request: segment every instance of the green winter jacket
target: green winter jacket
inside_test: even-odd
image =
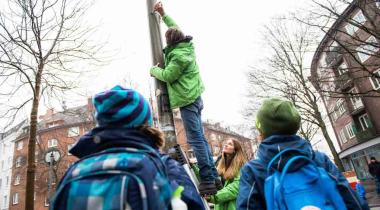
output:
[[[170,105],[172,109],[186,106],[192,103],[201,95],[204,90],[204,88],[196,61],[193,43],[189,41],[187,42],[181,42],[173,46],[169,46],[164,49],[165,63],[165,68],[163,69],[159,67],[151,67],[150,74],[159,80],[166,82],[168,90]],[[178,27],[174,21],[168,15],[163,16],[163,20],[168,27]]]
[[[238,195],[239,189],[240,175],[238,175],[232,180],[226,180],[224,187],[222,189],[218,191],[216,195],[211,196],[211,202],[215,204],[215,206],[214,210],[236,210],[236,200]]]

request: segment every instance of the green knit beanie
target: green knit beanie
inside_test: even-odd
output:
[[[293,103],[289,101],[276,98],[272,98],[264,101],[257,114],[256,121],[256,128],[260,131],[262,135],[266,138],[272,135],[291,135],[296,134],[300,126],[301,118],[299,113],[295,107],[294,107]]]

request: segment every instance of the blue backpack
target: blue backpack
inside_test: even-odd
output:
[[[264,187],[267,210],[301,210],[305,207],[317,207],[322,210],[347,210],[346,206],[337,188],[337,184],[327,172],[322,168],[317,166],[316,162],[305,156],[295,156],[289,159],[281,171],[274,170],[272,166],[276,160],[282,156],[285,152],[294,151],[302,154],[301,151],[294,149],[285,149],[276,155],[269,163],[267,167],[267,177],[265,181]],[[296,171],[289,172],[290,167],[301,160],[307,163]]]
[[[100,209],[105,210],[122,210],[126,209],[131,210],[141,210],[160,209],[164,210],[169,208],[172,194],[171,186],[166,174],[165,167],[157,151],[145,145],[137,145],[132,148],[123,147],[107,149],[101,152],[90,155],[80,160],[68,169],[57,190],[50,204],[50,210],[73,210],[77,209],[82,210]]]

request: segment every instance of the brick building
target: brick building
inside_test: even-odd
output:
[[[365,179],[370,178],[367,165],[370,155],[380,159],[380,86],[379,32],[379,29],[375,27],[380,25],[380,2],[360,0],[355,0],[346,8],[329,30],[319,45],[314,55],[311,68],[311,78],[314,85],[321,94],[330,120],[341,150],[338,156],[342,159],[345,170],[355,170],[359,179]]]
[[[48,110],[46,114],[40,117],[40,121],[38,127],[36,148],[35,157],[36,170],[35,179],[35,210],[48,209],[48,203],[49,194],[52,194],[55,190],[56,185],[67,169],[77,159],[68,152],[68,151],[79,137],[89,130],[93,125],[93,121],[91,115],[91,107],[87,106],[73,108],[57,113],[52,110]],[[9,210],[21,210],[25,209],[26,168],[27,159],[28,137],[27,127],[25,127],[25,132],[21,134],[14,139],[15,147],[14,145],[13,168],[12,173],[9,203]],[[46,154],[52,150],[58,150],[60,154],[60,158],[50,167],[46,160]]]
[[[208,141],[209,145],[210,145],[211,151],[214,157],[220,155],[223,146],[223,142],[227,140],[232,139],[240,141],[244,150],[246,154],[249,159],[253,158],[255,152],[254,150],[256,143],[255,141],[240,135],[226,128],[221,127],[219,123],[213,124],[205,122],[203,123],[205,136]],[[187,142],[186,137],[185,131],[181,120],[178,113],[174,117],[177,139],[178,144],[183,148],[187,155],[190,159],[195,159],[195,156],[191,147]]]

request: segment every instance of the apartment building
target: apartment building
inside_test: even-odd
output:
[[[355,0],[349,5],[330,28],[320,43],[314,55],[311,67],[311,79],[314,85],[323,97],[323,101],[325,106],[340,148],[339,156],[342,160],[346,170],[355,170],[357,175],[361,179],[367,179],[371,177],[368,171],[368,165],[369,158],[373,156],[380,160],[380,75],[379,38],[380,30],[376,27],[380,25],[380,3],[375,1]]]

